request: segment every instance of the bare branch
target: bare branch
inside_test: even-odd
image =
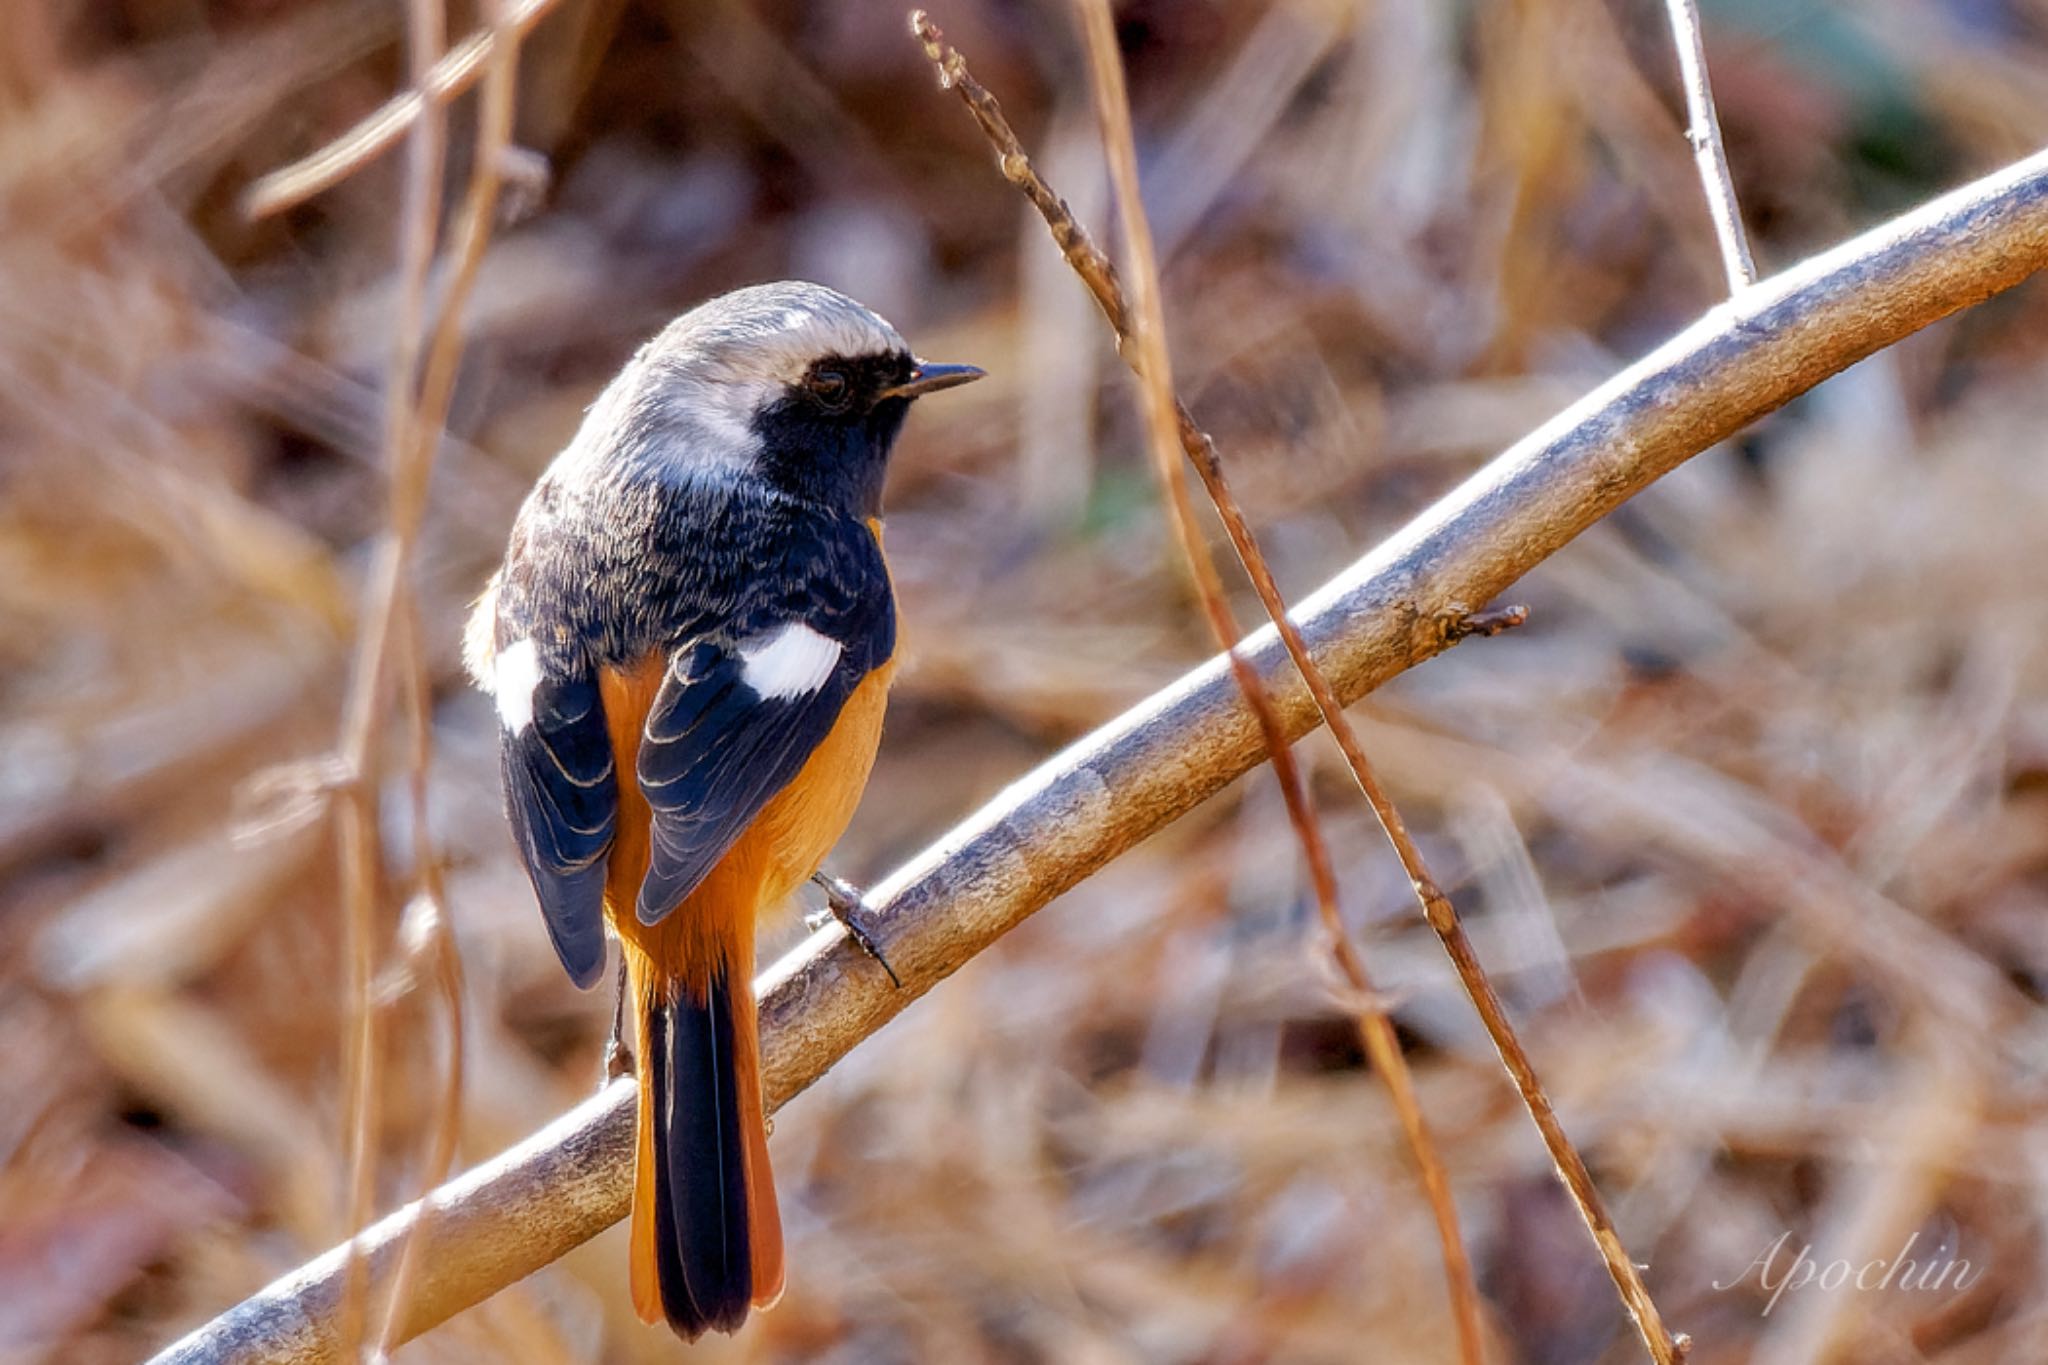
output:
[[[1693,150],[1721,251],[1731,296],[1756,283],[1757,273],[1741,218],[1708,74],[1704,44],[1696,0],[1666,0],[1677,51],[1688,111],[1687,138]]]
[[[519,34],[507,21],[502,0],[484,0],[492,38],[475,136],[473,166],[455,234],[452,271],[427,344],[417,403],[403,410],[410,427],[400,432],[391,495],[393,534],[401,545],[410,545],[424,516],[429,478],[446,420],[463,343],[461,319],[492,232],[501,190],[501,170],[510,146],[518,84]],[[409,913],[408,965],[436,986],[448,1023],[448,1064],[424,1176],[427,1192],[446,1179],[457,1149],[464,1056],[460,954],[446,915],[446,897],[429,822],[429,782],[432,756],[431,691],[420,634],[417,595],[408,579],[400,581],[399,615],[403,698],[409,724],[413,859],[419,886]],[[372,1359],[387,1359],[416,1274],[423,1218],[400,1250]],[[403,352],[409,364],[401,380],[410,387],[422,349],[416,341]],[[438,169],[429,212],[439,211]],[[413,0],[416,11],[432,5],[438,13],[439,0]],[[440,122],[429,118],[421,130]]]
[[[1296,608],[1295,619],[1340,699],[1349,703],[1442,648],[1457,623],[1661,475],[1853,363],[2048,266],[2048,153],[2019,162],[1765,281],[1711,312],[1504,453]],[[1212,661],[1030,773],[873,891],[874,926],[905,983],[896,991],[835,925],[817,933],[761,977],[766,1097],[779,1107],[930,988],[1063,891],[1217,792],[1264,756],[1255,720],[1222,661]],[[629,1201],[634,1089],[621,1081],[522,1144],[443,1187],[401,1336],[414,1336],[547,1264],[625,1215]],[[333,1360],[342,1256],[337,1249],[315,1260],[161,1353],[163,1365]],[[1245,645],[1291,735],[1311,729],[1318,711],[1273,631],[1263,630]],[[1936,1009],[1982,1023],[1987,1006],[1977,987],[1997,976],[1974,970],[1954,976],[1930,971],[1921,986]],[[365,1232],[371,1263],[382,1269],[413,1214],[409,1207]]]
[[[402,678],[418,674],[420,663],[405,627],[412,609],[411,556],[420,517],[412,489],[425,487],[427,457],[417,442],[415,381],[425,324],[427,280],[435,254],[445,153],[445,117],[437,104],[410,134],[398,226],[398,301],[386,383],[384,443],[390,478],[386,528],[379,539],[357,641],[337,756],[347,777],[336,806],[348,1008],[344,1054],[347,1172],[346,1228],[352,1239],[369,1221],[375,1200],[380,1062],[378,1013],[374,996],[377,952],[376,923],[384,860],[378,805],[388,680],[395,664]],[[407,53],[415,82],[424,79],[446,42],[442,0],[413,0],[408,8]],[[353,1359],[362,1340],[367,1285],[361,1255],[346,1257],[341,1325],[342,1354]]]
[[[1286,604],[1240,505],[1231,493],[1215,445],[1169,388],[1156,292],[1145,284],[1155,269],[1147,250],[1131,252],[1141,288],[1139,307],[1129,306],[1107,261],[1056,193],[1042,180],[989,92],[979,84],[922,11],[912,14],[911,25],[946,84],[961,96],[997,152],[1005,177],[1027,189],[1069,261],[1117,332],[1119,352],[1146,383],[1153,428],[1177,479],[1180,452],[1195,466],[1272,623],[1399,860],[1431,928],[1435,931],[1494,1045],[1653,1360],[1672,1365],[1689,1349],[1689,1339],[1669,1334],[1638,1270],[1622,1243],[1587,1167],[1560,1123],[1537,1072],[1457,915],[1371,765],[1342,705],[1289,619]],[[1438,1160],[1385,1011],[1374,1008],[1360,1016],[1365,1045],[1392,1092],[1436,1218],[1462,1351],[1467,1361],[1481,1358],[1480,1307],[1457,1224],[1447,1176]],[[1374,1000],[1363,963],[1342,927],[1331,888],[1321,907],[1338,966],[1359,999]],[[1100,68],[1102,45],[1114,41],[1106,8],[1096,0],[1090,47]],[[1518,618],[1510,611],[1479,627],[1458,626],[1459,636],[1494,632]],[[1126,204],[1135,197],[1135,151],[1121,159]],[[1135,338],[1124,329],[1134,316],[1146,329]],[[1125,221],[1141,220],[1142,208],[1125,207]],[[1314,868],[1320,844],[1304,838]]]
[[[1077,269],[1085,285],[1096,281],[1106,290],[1105,316],[1130,321],[1134,330],[1115,333],[1119,351],[1139,380],[1149,443],[1183,559],[1195,582],[1211,634],[1254,712],[1308,865],[1330,952],[1355,1001],[1361,1044],[1388,1090],[1418,1169],[1436,1223],[1462,1359],[1470,1365],[1484,1360],[1482,1313],[1476,1281],[1460,1229],[1449,1177],[1421,1107],[1393,1024],[1342,921],[1333,863],[1309,793],[1265,690],[1247,662],[1232,649],[1241,635],[1212,555],[1197,528],[1182,455],[1210,454],[1206,484],[1211,499],[1230,527],[1242,563],[1267,586],[1273,581],[1235,500],[1223,484],[1220,462],[1174,390],[1157,256],[1140,190],[1137,155],[1122,63],[1108,0],[1077,0],[1099,118],[1102,122],[1136,304],[1118,296],[1112,270],[1095,267],[1089,236],[1049,186],[1034,204],[1054,203],[1072,230],[1054,234],[1075,244],[1066,259],[1088,262]],[[911,28],[942,72],[957,70],[962,95],[974,84],[962,61],[945,62],[943,38],[927,15],[912,13]],[[1265,597],[1269,615],[1287,635],[1285,610],[1275,586]],[[1014,154],[1021,176],[1045,184],[1020,148]],[[1342,736],[1349,724],[1334,703],[1324,717]],[[1321,679],[1302,651],[1299,665],[1312,690]],[[1013,134],[997,150],[1006,162],[1018,144]]]
[[[501,29],[520,39],[558,2],[554,0],[515,0],[499,26],[470,36],[447,52],[415,86],[394,97],[319,151],[259,178],[244,190],[239,205],[246,218],[256,220],[290,209],[341,182],[394,146],[430,105],[440,106],[472,87],[482,76],[495,41],[494,33]]]
[[[404,968],[408,983],[429,982],[447,1021],[446,1062],[429,1129],[430,1146],[421,1183],[428,1194],[446,1180],[454,1165],[460,1133],[467,1039],[463,1015],[464,974],[456,941],[444,912],[445,901],[437,874],[407,908],[400,935],[405,947]],[[390,1360],[418,1272],[424,1231],[432,1222],[430,1209],[426,1217],[411,1220],[391,1260],[394,1266],[386,1302],[369,1360],[377,1363]]]

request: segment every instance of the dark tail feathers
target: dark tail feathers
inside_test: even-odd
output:
[[[747,982],[734,987],[720,976],[700,1003],[684,990],[649,1011],[646,1079],[641,1099],[653,1105],[654,1257],[662,1313],[676,1333],[692,1341],[707,1330],[734,1331],[745,1321],[751,1305],[772,1303],[781,1290],[781,1236],[766,1153],[757,1068],[753,1006]]]

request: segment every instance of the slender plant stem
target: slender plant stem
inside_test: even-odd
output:
[[[1213,441],[1169,390],[1160,401],[1171,406],[1180,451],[1195,467],[1275,628],[1403,867],[1431,928],[1436,932],[1532,1119],[1653,1361],[1670,1365],[1683,1355],[1689,1341],[1669,1334],[1636,1265],[1627,1253],[1589,1171],[1554,1112],[1537,1072],[1455,913],[1366,755],[1341,703],[1288,615],[1288,608],[1240,505],[1231,492]],[[1118,335],[1119,353],[1144,377],[1156,361],[1132,341],[1132,313],[1113,267],[1060,197],[1040,176],[990,93],[979,84],[927,15],[917,11],[910,22],[945,84],[959,94],[996,151],[1004,176],[1013,183],[1030,183],[1027,196],[1046,218],[1056,241]],[[1423,1178],[1439,1217],[1447,1270],[1467,1357],[1478,1350],[1478,1306],[1441,1167],[1416,1147]],[[1362,991],[1363,967],[1333,911],[1328,914],[1340,969]],[[1399,1094],[1407,1076],[1387,1078]]]
[[[445,145],[444,117],[438,105],[412,129],[399,220],[398,308],[387,380],[384,442],[391,475],[390,521],[376,551],[339,748],[346,780],[337,806],[350,1024],[346,1054],[348,1185],[347,1216],[351,1250],[374,1209],[377,1164],[380,1058],[375,995],[377,908],[383,885],[383,849],[377,815],[387,682],[407,601],[411,546],[417,518],[408,518],[402,492],[414,482],[414,389],[429,272],[435,252]],[[414,82],[423,80],[441,53],[446,36],[442,0],[412,0],[408,8],[407,53]],[[341,1324],[343,1358],[353,1358],[362,1339],[366,1288],[363,1259],[350,1252]]]
[[[1696,0],[1666,0],[1679,61],[1688,114],[1687,138],[1692,148],[1712,218],[1731,295],[1757,282],[1757,272],[1742,222],[1707,69],[1704,41]]]
[[[425,515],[429,479],[448,413],[463,344],[462,315],[493,231],[511,139],[517,92],[521,31],[501,0],[486,0],[485,65],[470,179],[454,233],[451,269],[430,332],[422,343],[423,317],[407,317],[415,338],[401,347],[406,388],[419,384],[414,401],[394,411],[405,423],[397,430],[390,512],[393,539],[401,548],[401,576]],[[419,630],[417,602],[410,583],[402,578],[393,587],[404,682],[403,695],[412,740],[410,769],[415,865],[419,884],[407,916],[406,967],[409,979],[425,978],[439,995],[448,1030],[446,1078],[435,1114],[424,1178],[428,1191],[445,1179],[458,1146],[464,1051],[460,952],[448,925],[445,890],[428,821],[428,796],[432,751],[430,715],[431,691]],[[414,1280],[427,1217],[419,1219],[401,1249],[373,1355],[382,1360],[394,1346]],[[417,9],[441,0],[413,0]],[[415,67],[416,82],[432,74]],[[438,207],[438,171],[433,198]]]
[[[555,0],[516,0],[500,25],[472,35],[450,50],[419,79],[321,149],[252,182],[240,197],[241,212],[252,221],[284,212],[341,183],[395,145],[429,108],[438,108],[473,87],[482,76],[499,28],[522,40],[559,1]]]
[[[1135,300],[1114,309],[1132,329],[1117,332],[1117,344],[1139,381],[1149,443],[1183,561],[1194,580],[1209,630],[1255,714],[1308,866],[1329,950],[1350,991],[1362,1045],[1388,1090],[1416,1164],[1436,1224],[1462,1360],[1471,1365],[1484,1361],[1483,1314],[1475,1277],[1458,1222],[1449,1176],[1415,1091],[1414,1081],[1391,1020],[1342,921],[1333,862],[1307,787],[1262,682],[1234,648],[1241,635],[1216,564],[1198,528],[1183,460],[1184,434],[1193,424],[1174,391],[1157,256],[1139,186],[1136,148],[1122,63],[1107,0],[1077,0],[1098,115],[1103,127]],[[928,18],[913,15],[912,30],[928,47],[939,39]],[[1237,506],[1220,484],[1220,468],[1208,484],[1212,502]],[[1106,262],[1095,278],[1110,281]],[[1076,242],[1089,240],[1077,224]],[[1255,545],[1248,553],[1264,567]],[[1238,542],[1241,556],[1249,542]]]

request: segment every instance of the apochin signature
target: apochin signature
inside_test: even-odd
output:
[[[1787,1258],[1790,1230],[1769,1243],[1734,1280],[1712,1282],[1716,1291],[1729,1291],[1748,1281],[1754,1271],[1758,1286],[1770,1295],[1761,1316],[1769,1316],[1785,1293],[1813,1287],[1826,1291],[1884,1292],[1888,1290],[1961,1292],[1982,1276],[1982,1269],[1938,1246],[1932,1255],[1916,1258],[1911,1255],[1921,1234],[1911,1233],[1896,1255],[1855,1262],[1843,1258],[1818,1260],[1810,1243],[1803,1244]]]

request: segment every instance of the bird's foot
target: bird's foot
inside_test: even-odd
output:
[[[861,890],[846,881],[820,871],[811,878],[825,893],[827,914],[838,921],[857,945],[883,968],[896,988],[901,989],[902,981],[863,922],[867,912]],[[811,916],[807,921],[811,928],[822,927],[825,914]]]
[[[601,1088],[622,1077],[633,1074],[637,1068],[630,1050],[615,1033],[607,1042],[603,1055],[604,1077]]]
[[[622,956],[619,967],[613,1019],[603,1054],[603,1080],[601,1088],[636,1070],[635,1059],[626,1041],[628,984]]]

